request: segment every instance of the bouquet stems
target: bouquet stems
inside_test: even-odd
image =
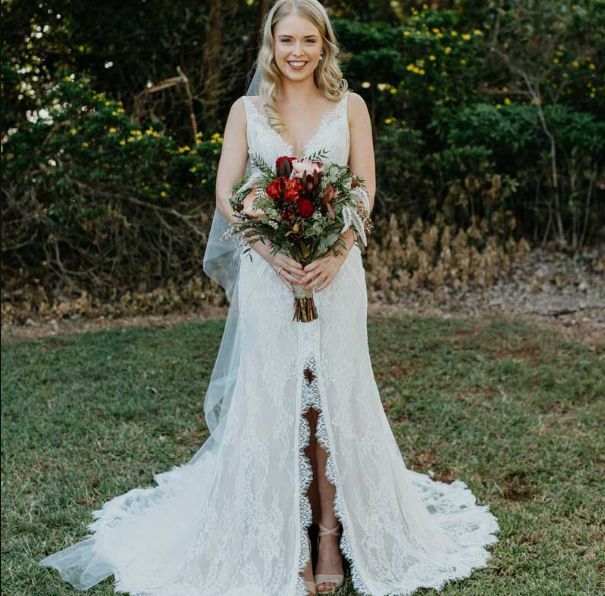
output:
[[[318,318],[318,314],[313,297],[313,289],[307,289],[297,284],[293,284],[295,298],[294,321],[305,322],[310,322]]]

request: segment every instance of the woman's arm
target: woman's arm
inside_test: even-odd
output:
[[[374,205],[375,187],[375,164],[371,122],[367,106],[363,98],[356,93],[350,92],[349,104],[350,155],[348,164],[351,172],[364,180],[368,194],[370,209],[370,213]],[[341,237],[346,246],[347,254],[355,242],[355,233],[350,227]]]
[[[248,148],[246,130],[246,114],[242,96],[232,104],[224,130],[222,148],[217,172],[215,189],[216,195],[216,206],[229,222],[235,222],[236,218],[229,202],[233,185],[244,176],[248,154]]]
[[[232,105],[225,127],[221,154],[218,166],[216,181],[216,207],[221,211],[228,221],[233,222],[238,221],[229,202],[232,192],[233,185],[243,177],[245,173],[248,154],[246,111],[243,97],[239,97]],[[293,273],[301,271],[302,267],[298,262],[283,253],[272,254],[270,243],[258,240],[250,247],[256,252],[275,269],[280,271],[280,279],[292,290],[292,283],[298,279]],[[249,193],[255,193],[253,188]]]
[[[376,186],[375,171],[375,162],[371,120],[367,106],[363,98],[356,93],[351,92],[349,100],[349,116],[350,144],[349,167],[351,172],[364,180],[369,197],[370,213],[373,209]]]

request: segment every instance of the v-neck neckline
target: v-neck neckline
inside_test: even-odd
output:
[[[340,107],[342,102],[346,100],[349,93],[348,90],[338,102],[337,101],[335,107],[325,112],[320,119],[319,123],[312,135],[303,147],[302,155],[296,155],[292,144],[288,142],[282,134],[270,126],[266,114],[257,107],[252,99],[250,99],[250,103],[257,114],[259,114],[266,126],[280,139],[284,146],[288,148],[292,156],[303,158],[306,158],[306,151],[325,125],[326,121],[337,112]]]

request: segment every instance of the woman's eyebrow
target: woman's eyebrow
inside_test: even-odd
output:
[[[280,37],[293,37],[292,35],[288,34],[280,34]],[[315,34],[312,34],[310,35],[303,36],[306,38],[311,37],[317,37],[317,35]]]

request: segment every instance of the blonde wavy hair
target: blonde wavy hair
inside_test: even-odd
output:
[[[263,26],[262,39],[257,59],[257,63],[261,77],[259,91],[267,117],[270,126],[281,133],[285,128],[285,124],[276,109],[276,102],[281,86],[281,73],[274,60],[274,33],[277,23],[286,16],[294,15],[306,18],[319,30],[322,38],[323,59],[318,64],[313,74],[315,83],[327,99],[338,101],[348,91],[348,83],[343,77],[340,65],[341,61],[351,56],[343,52],[339,46],[328,15],[325,9],[318,0],[277,0],[266,15]]]

